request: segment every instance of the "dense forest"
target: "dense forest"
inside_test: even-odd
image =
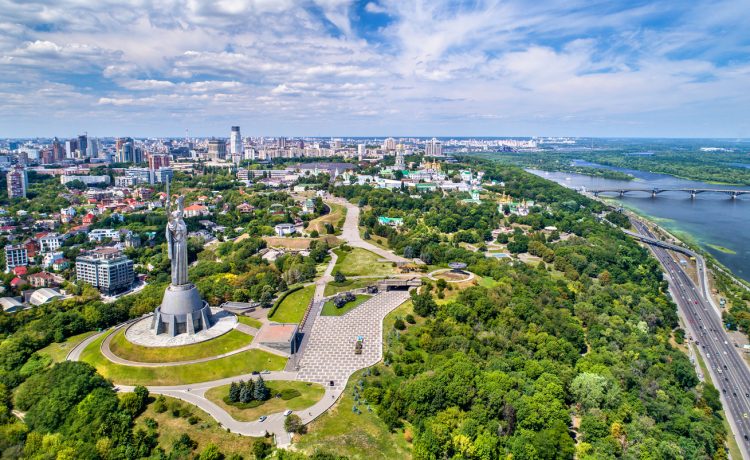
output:
[[[444,223],[430,221],[433,212],[455,222],[454,236],[465,230],[483,235],[502,218],[489,207],[464,208],[450,199],[427,195],[420,199],[382,196],[383,191],[354,187],[340,191],[379,212],[400,213],[412,222],[388,237],[398,251],[434,255],[432,262],[462,260],[470,264],[469,270],[495,280],[494,286],[467,288],[451,301],[437,303],[428,289],[413,295],[414,312],[425,319],[392,336],[384,364],[364,380],[363,398],[377,405],[378,414],[393,429],[405,426],[414,435],[413,454],[415,459],[461,458],[470,459],[511,458],[515,459],[570,458],[726,458],[718,392],[711,386],[700,384],[690,361],[672,343],[672,334],[677,325],[676,307],[667,297],[659,265],[646,251],[597,218],[604,206],[551,183],[519,171],[481,162],[489,175],[504,180],[508,193],[536,201],[539,206],[528,216],[520,218],[533,229],[552,224],[576,236],[565,241],[544,239],[532,232],[528,244],[545,257],[537,266],[492,260],[458,247],[444,233]],[[365,213],[364,225],[373,224]]]

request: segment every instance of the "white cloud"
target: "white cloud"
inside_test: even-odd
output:
[[[716,8],[707,0],[685,3],[672,0],[638,6],[581,0],[552,0],[540,3],[527,0],[488,0],[481,2],[374,0],[364,5],[365,17],[386,12],[388,21],[372,25],[357,16],[352,0],[167,0],[156,2],[145,0],[87,2],[80,0],[29,0],[22,3],[0,0],[0,98],[9,109],[0,113],[0,135],[47,126],[54,130],[73,122],[78,130],[97,124],[119,133],[124,128],[151,133],[248,121],[258,134],[309,129],[318,134],[333,128],[354,133],[395,128],[405,134],[460,134],[462,130],[484,130],[491,135],[498,125],[543,130],[574,126],[581,130],[616,118],[623,129],[631,129],[642,114],[664,112],[664,127],[693,134],[696,129],[676,125],[669,117],[694,112],[697,126],[711,119],[712,136],[741,117],[749,100],[748,48],[740,25],[750,7],[725,0]],[[78,112],[58,119],[55,107],[65,107],[64,101],[75,100]],[[664,19],[670,24],[658,28],[650,25]],[[123,116],[132,106],[140,116]]]

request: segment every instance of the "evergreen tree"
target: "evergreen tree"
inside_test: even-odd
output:
[[[239,400],[242,403],[249,403],[253,398],[253,394],[248,385],[244,384],[241,386]]]
[[[270,395],[270,392],[266,386],[262,376],[260,376],[255,384],[254,393],[255,399],[263,401],[268,399]]]
[[[229,392],[229,401],[232,402],[238,402],[240,398],[240,386],[244,383],[242,382],[241,381],[239,386],[236,382],[232,382],[230,385]]]

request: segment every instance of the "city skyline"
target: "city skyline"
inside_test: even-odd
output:
[[[750,54],[742,21],[750,12],[750,5],[739,2],[626,2],[590,5],[586,2],[432,2],[428,4],[385,1],[354,2],[339,0],[300,3],[291,1],[170,2],[151,5],[140,1],[98,5],[75,2],[18,2],[0,0],[4,15],[0,20],[0,137],[70,136],[86,132],[92,137],[123,135],[179,137],[187,129],[191,137],[228,136],[229,126],[241,125],[243,136],[320,136],[341,135],[371,137],[528,137],[532,136],[750,138],[750,125],[743,113],[750,99],[745,89],[750,81]]]

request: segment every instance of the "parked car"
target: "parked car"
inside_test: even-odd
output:
[[[264,416],[260,416],[259,421],[260,422],[262,422],[266,420],[267,418],[267,416],[263,415]]]
[[[283,414],[285,417],[290,415],[292,412],[292,410],[285,410]]]

